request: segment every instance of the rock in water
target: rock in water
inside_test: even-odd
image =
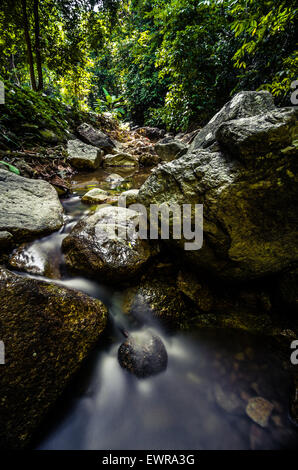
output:
[[[86,273],[87,275],[94,276],[102,280],[117,281],[123,281],[137,274],[155,252],[151,245],[147,240],[142,240],[133,228],[138,225],[139,215],[137,212],[121,207],[104,206],[106,207],[101,207],[93,214],[85,218],[78,223],[64,240],[62,245],[65,255],[65,260],[68,266],[74,270]]]
[[[138,161],[137,157],[127,153],[117,153],[115,154],[110,154],[105,156],[103,162],[103,166],[106,167],[133,167],[138,166]]]
[[[108,200],[110,196],[107,192],[99,188],[94,188],[92,189],[82,196],[82,201],[88,203],[92,204],[107,203]]]
[[[53,405],[91,350],[96,344],[100,335],[105,327],[107,319],[107,310],[101,302],[86,295],[51,283],[23,277],[2,269],[0,273],[0,337],[5,345],[5,364],[1,365],[0,386],[1,403],[0,444],[1,449],[18,449],[27,445],[33,433],[37,428],[46,414]]]
[[[39,180],[35,180],[22,177],[5,170],[0,170],[0,231],[7,231],[11,233],[15,241],[22,241],[31,239],[57,230],[63,225],[63,209],[58,197],[56,190],[47,182]]]
[[[166,350],[164,345],[160,338],[146,331],[132,333],[125,342],[120,345],[118,352],[118,359],[121,366],[138,377],[147,377],[161,372],[165,370],[167,366],[168,358]]]
[[[251,419],[262,427],[268,426],[269,419],[273,410],[274,405],[267,400],[261,397],[254,397],[249,400],[246,409],[246,413]]]
[[[101,131],[97,129],[94,129],[90,124],[84,123],[77,127],[77,133],[81,140],[87,144],[91,145],[103,150],[106,153],[111,152],[115,145],[111,138]]]
[[[78,169],[94,170],[98,168],[102,161],[103,152],[97,148],[91,145],[84,143],[77,139],[68,141],[67,147],[68,155],[68,162],[74,167]]]

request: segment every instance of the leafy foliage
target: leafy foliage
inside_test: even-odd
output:
[[[3,0],[0,11],[0,75],[9,83],[28,91],[27,95],[30,102],[29,88],[33,87],[32,78],[43,87],[38,91],[81,110],[95,109],[99,113],[108,111],[119,118],[131,120],[139,124],[158,125],[174,131],[189,129],[203,124],[237,91],[244,89],[266,89],[273,93],[280,104],[290,105],[291,82],[298,78],[297,29],[298,6],[291,0],[173,0]],[[24,23],[24,11],[28,21],[27,37]],[[20,110],[15,109],[15,119],[19,118]],[[31,62],[28,54],[30,43],[32,55]],[[40,81],[40,64],[43,77]]]

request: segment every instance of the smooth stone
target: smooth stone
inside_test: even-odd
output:
[[[262,427],[268,427],[269,419],[273,410],[274,406],[272,403],[262,397],[254,397],[250,398],[246,407],[246,413],[254,422],[258,424]]]
[[[25,178],[8,171],[0,169],[0,231],[7,231],[11,233],[15,241],[22,241],[32,239],[50,233],[59,229],[63,223],[63,208],[60,202],[55,188],[46,181]]]
[[[143,378],[160,373],[166,369],[168,360],[166,348],[160,338],[146,331],[131,333],[125,342],[120,345],[118,352],[118,359],[121,366],[138,377]]]
[[[88,170],[93,170],[98,168],[101,164],[102,160],[103,152],[94,146],[89,145],[84,143],[77,139],[73,140],[69,140],[67,146],[68,158],[68,162],[74,167],[81,170],[85,169]]]

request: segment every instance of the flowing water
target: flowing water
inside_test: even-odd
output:
[[[77,221],[94,209],[81,203],[80,196],[93,187],[99,187],[117,192],[131,188],[138,188],[149,174],[145,172],[122,171],[116,170],[126,178],[120,188],[112,188],[105,180],[109,172],[102,170],[92,173],[82,173],[74,177],[72,181],[73,195],[62,200],[65,211],[65,225],[60,231],[33,243],[30,249],[36,257],[52,259],[53,266],[49,271],[55,282],[84,292],[103,301],[109,307],[110,319],[106,334],[100,338],[98,347],[84,365],[44,424],[36,439],[36,448],[41,449],[259,449],[280,449],[297,447],[298,439],[297,430],[288,418],[288,406],[290,377],[288,369],[290,358],[279,353],[273,340],[231,330],[203,330],[188,332],[167,332],[156,322],[139,327],[152,330],[162,338],[168,353],[168,366],[165,372],[147,379],[138,379],[120,367],[117,358],[117,351],[124,338],[121,332],[122,327],[131,332],[136,329],[135,321],[121,310],[121,292],[93,280],[71,276],[65,268],[61,251],[61,242]],[[246,409],[248,400],[258,396],[265,398],[274,406],[267,427],[260,426],[247,416]]]

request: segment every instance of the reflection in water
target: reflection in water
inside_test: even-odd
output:
[[[91,280],[80,277],[71,277],[63,265],[61,250],[61,241],[80,218],[88,213],[90,209],[82,203],[79,196],[93,186],[105,189],[104,180],[109,172],[100,169],[96,173],[74,176],[75,196],[63,201],[66,217],[66,224],[60,232],[33,243],[35,251],[46,249],[48,255],[59,250],[61,273],[61,280],[57,277],[55,282],[76,289],[103,300],[110,310],[110,324],[105,338],[101,338],[98,349],[82,369],[45,426],[37,447],[41,449],[264,449],[295,448],[298,442],[297,430],[288,421],[288,397],[289,379],[283,361],[267,341],[250,335],[229,330],[221,331],[202,330],[190,333],[167,333],[155,322],[149,325],[164,343],[168,354],[168,366],[166,371],[153,377],[140,380],[121,368],[117,359],[118,349],[123,340],[121,328],[133,332],[136,328],[135,320],[121,311],[121,292],[116,292]],[[260,426],[247,416],[246,407],[249,400],[259,395],[269,401],[274,406],[267,427]],[[133,188],[138,188],[148,174],[137,173],[127,179]]]

